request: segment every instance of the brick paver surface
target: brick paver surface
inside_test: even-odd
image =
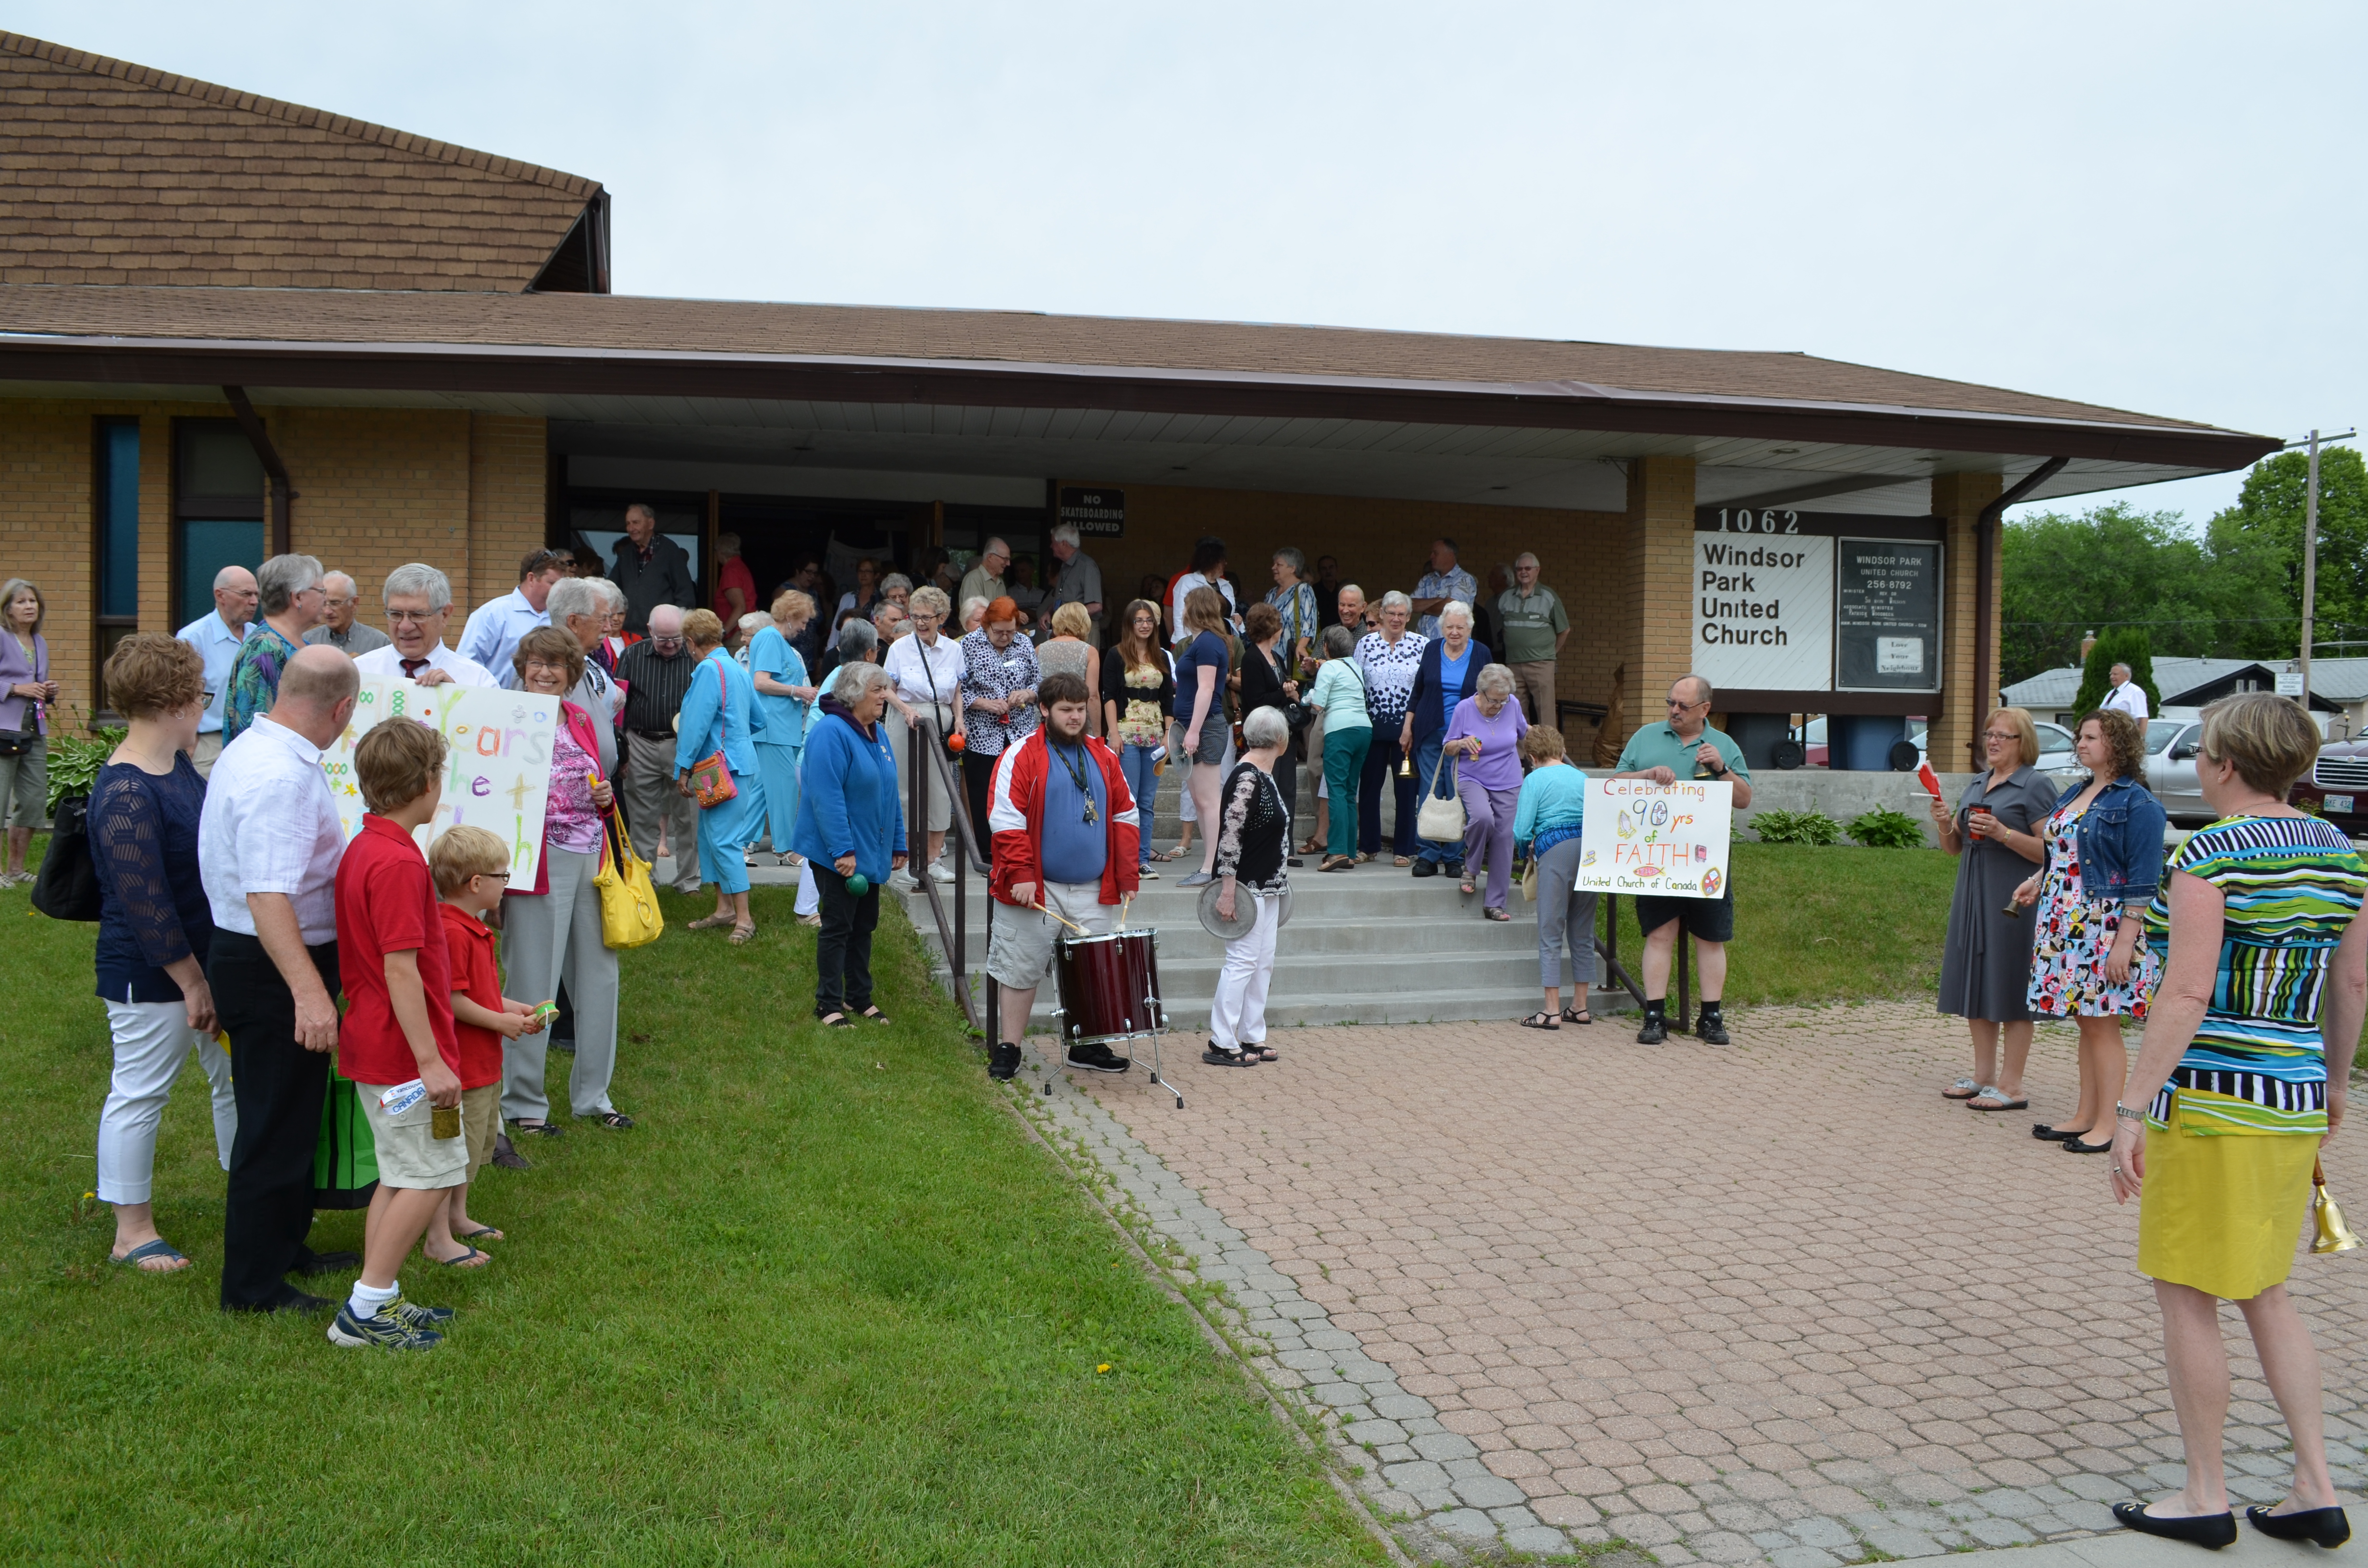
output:
[[[2104,1501],[2178,1483],[2180,1449],[2163,1383],[2151,1288],[2134,1272],[2136,1213],[2105,1196],[2103,1157],[2076,1157],[2029,1137],[2030,1123],[2069,1110],[2075,1089],[2070,1032],[2042,1030],[2026,1113],[1973,1114],[1936,1092],[1965,1069],[1963,1029],[1915,1005],[1869,1006],[1742,1015],[1732,1051],[1681,1040],[1646,1049],[1617,1020],[1540,1034],[1503,1024],[1303,1029],[1275,1035],[1282,1062],[1245,1072],[1182,1066],[1182,1112],[1135,1074],[1087,1089],[1272,1263],[1527,1498],[1537,1517],[1588,1540],[1616,1533],[1674,1560],[1835,1562],[1861,1554],[1836,1521],[1899,1556],[2111,1527]],[[2300,1259],[2293,1283],[2322,1351],[2340,1481],[2357,1490],[2368,1423],[2368,1252]],[[2284,1434],[2232,1310],[2225,1314],[2238,1381],[2230,1430],[2234,1489],[2251,1501],[2281,1495]],[[2368,1135],[2329,1146],[2329,1182],[2368,1224]],[[1428,1460],[1377,1444],[1377,1469],[1413,1491]]]

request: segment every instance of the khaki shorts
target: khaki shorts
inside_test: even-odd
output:
[[[491,1156],[502,1126],[500,1108],[502,1085],[498,1083],[463,1091],[461,1107],[464,1141],[467,1146],[466,1179],[473,1183],[484,1165]]]
[[[1034,989],[1051,972],[1054,940],[1068,929],[1041,911],[999,903],[995,905],[987,971],[998,983],[1022,990]],[[1110,931],[1114,909],[1099,903],[1099,883],[1046,884],[1040,897],[1051,909],[1093,934]]]
[[[380,1104],[388,1085],[355,1085],[374,1139],[381,1184],[397,1189],[444,1189],[462,1185],[468,1177],[468,1139],[464,1136],[440,1140],[432,1137],[432,1109],[426,1096],[399,1115],[390,1116]]]

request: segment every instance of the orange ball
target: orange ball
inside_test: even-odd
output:
[[[966,750],[966,737],[962,733],[955,733],[946,736],[946,748],[951,753],[958,755]]]

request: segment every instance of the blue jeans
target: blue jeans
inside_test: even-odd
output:
[[[1444,728],[1417,742],[1415,758],[1415,782],[1418,791],[1430,787],[1433,768],[1439,766],[1443,745]],[[1421,839],[1415,857],[1420,860],[1459,869],[1464,861],[1464,842]],[[1440,769],[1438,794],[1442,800],[1454,797],[1456,774],[1452,767]]]
[[[1139,840],[1139,863],[1148,865],[1152,851],[1153,824],[1160,775],[1156,771],[1154,756],[1157,747],[1125,744],[1121,748],[1121,772],[1136,802]]]

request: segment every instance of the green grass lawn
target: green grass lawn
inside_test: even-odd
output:
[[[893,1027],[829,1032],[811,1023],[813,934],[794,924],[788,890],[757,890],[758,941],[744,950],[679,928],[700,907],[668,896],[668,936],[624,957],[623,1043],[615,1097],[642,1125],[620,1135],[584,1123],[529,1150],[532,1172],[485,1171],[472,1212],[510,1233],[486,1270],[455,1275],[414,1259],[402,1277],[411,1298],[460,1310],[445,1346],[412,1357],[331,1349],[318,1320],[229,1320],[217,1312],[222,1192],[200,1074],[188,1068],[165,1117],[156,1182],[159,1225],[198,1265],[177,1277],[142,1277],[107,1265],[112,1211],[85,1200],[110,1055],[102,1006],[90,995],[91,928],[33,916],[20,890],[0,901],[0,1069],[9,1132],[0,1157],[0,1560],[11,1562],[1336,1563],[1383,1558],[1237,1366],[1216,1353],[991,1092],[951,1003],[927,987],[916,941],[894,914],[880,932],[878,965]],[[359,1214],[323,1214],[312,1238],[323,1249],[359,1245]]]
[[[1739,1006],[1932,995],[1935,990],[1958,861],[1938,850],[1736,843],[1731,846],[1730,871],[1737,906],[1725,1001]],[[1633,900],[1621,900],[1620,960],[1641,982],[1642,944],[1635,928]]]

